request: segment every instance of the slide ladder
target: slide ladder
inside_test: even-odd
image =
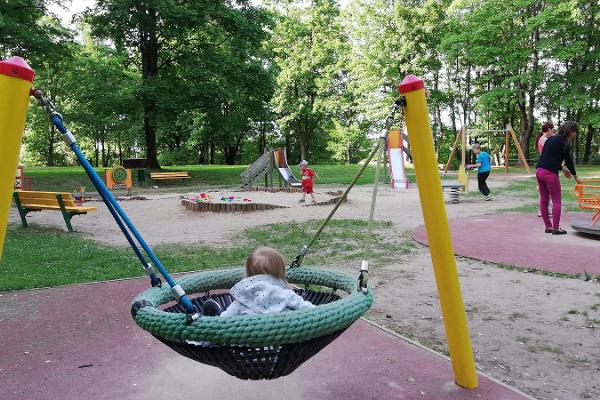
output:
[[[248,186],[252,186],[254,182],[261,178],[270,173],[273,168],[272,151],[267,151],[252,164],[244,171],[240,174],[242,187]]]

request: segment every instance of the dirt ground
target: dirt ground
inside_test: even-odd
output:
[[[457,261],[476,361],[480,370],[539,399],[600,399],[600,337],[597,332],[600,321],[600,287],[596,281],[590,282],[498,268],[493,264],[458,257]],[[325,218],[333,206],[307,207],[299,203],[300,193],[237,192],[232,190],[213,193],[217,195],[236,195],[257,202],[269,202],[290,207],[251,213],[216,214],[186,211],[180,204],[180,196],[195,197],[201,192],[174,194],[147,195],[147,200],[122,201],[122,206],[149,244],[180,243],[228,246],[234,236],[247,228],[270,223]],[[376,301],[366,317],[438,351],[447,353],[445,334],[432,269],[429,248],[417,244],[415,252],[390,265],[376,266],[370,273]],[[409,231],[423,224],[417,189],[414,184],[407,191],[396,191],[380,186],[375,219],[391,221],[401,231]],[[126,245],[125,241],[106,208],[98,202],[98,212],[72,219],[75,229],[91,239],[113,245]],[[471,196],[459,204],[446,205],[448,218],[466,218],[531,203],[531,199],[522,199],[515,195],[502,194],[488,203],[478,196]],[[336,218],[368,218],[372,187],[362,185],[351,192],[348,203],[338,210]],[[32,217],[31,222],[65,227],[60,213],[43,212]],[[489,183],[492,190],[508,183],[507,177],[495,176]],[[327,198],[325,191],[344,188],[319,185],[317,199]],[[338,269],[355,274],[359,266],[338,266]],[[11,222],[19,222],[14,208],[11,212]]]

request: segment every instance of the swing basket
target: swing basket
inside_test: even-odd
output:
[[[132,304],[132,314],[137,324],[176,352],[198,362],[217,367],[237,378],[250,380],[273,379],[288,375],[334,340],[369,308],[373,299],[370,292],[364,293],[357,290],[356,280],[342,273],[311,268],[293,268],[288,270],[289,283],[324,287],[330,290],[297,289],[297,294],[319,307],[274,314],[213,317],[202,317],[191,324],[187,323],[183,307],[179,304],[172,304],[173,299],[169,288],[151,288],[139,295]],[[198,294],[192,301],[199,311],[203,309],[202,304],[209,298],[218,302],[224,310],[234,301],[227,290],[244,277],[244,269],[237,268],[225,270],[203,272],[185,277],[178,282],[186,292]],[[348,293],[343,298],[335,294],[336,289]]]

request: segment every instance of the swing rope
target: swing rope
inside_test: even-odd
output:
[[[200,316],[196,308],[180,285],[175,282],[161,262],[144,239],[98,175],[77,144],[74,135],[64,126],[62,115],[58,113],[50,100],[41,89],[33,89],[32,93],[42,106],[48,113],[53,124],[63,135],[63,139],[72,150],[105,203],[137,255],[145,270],[150,275],[152,286],[160,286],[160,281],[154,272],[152,266],[147,262],[135,244],[131,235],[133,235],[152,262],[157,268],[170,287],[172,293],[183,306],[186,312],[186,317],[189,323],[195,320]]]
[[[346,199],[348,194],[362,175],[380,148],[382,141],[383,140],[379,139],[362,166],[342,195],[337,201],[334,207],[313,236],[308,245],[304,245],[300,252],[292,262],[289,268],[296,268],[301,266],[303,260],[320,236],[322,232],[340,206]],[[397,99],[393,104],[390,111],[390,115],[387,117],[384,130],[387,132],[393,124],[397,110],[405,105],[405,99]]]

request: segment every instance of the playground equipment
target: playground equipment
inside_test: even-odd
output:
[[[503,133],[505,138],[504,143],[504,148],[505,152],[504,157],[504,163],[505,171],[508,175],[509,164],[510,146],[509,136],[511,138],[517,151],[519,159],[525,167],[528,173],[530,173],[529,165],[525,157],[516,135],[510,123],[509,122],[504,130],[496,130],[492,129],[488,130],[480,129],[469,129],[466,125],[462,127],[457,134],[449,157],[444,168],[444,174],[446,174],[457,150],[460,140],[461,152],[461,168],[465,168],[467,141],[467,136],[471,133],[475,134],[480,133],[496,134]],[[489,146],[489,139],[488,141],[488,148]]]
[[[594,214],[590,220],[576,220],[571,223],[572,228],[579,232],[595,235],[600,235],[600,225],[596,225],[600,219],[600,179],[592,179],[588,180],[584,180],[581,184],[575,184],[574,192],[578,200],[579,207],[584,210],[589,210],[594,211]]]
[[[27,190],[31,190],[32,188],[32,178],[30,177],[25,176],[24,170],[23,166],[19,165],[16,172],[14,184],[14,191]]]
[[[390,184],[392,188],[408,188],[408,180],[405,169],[404,160],[404,141],[402,133],[400,130],[390,130],[387,137],[387,146],[388,150],[387,154],[389,159],[390,167]]]
[[[396,108],[392,108],[392,112],[386,119],[385,125],[380,136],[378,145],[380,149],[380,153],[377,158],[376,166],[369,217],[369,224],[373,221],[376,204],[381,163],[383,159],[384,167],[384,182],[387,181],[385,173],[388,159],[390,160],[390,184],[393,189],[397,181],[400,187],[408,188],[408,179],[405,172],[403,153],[412,159],[412,155],[409,149],[404,147],[404,141],[408,142],[407,136],[399,129],[391,130],[394,123]],[[399,107],[403,104],[401,100],[397,100],[394,104],[395,107]],[[393,149],[389,145],[393,145]]]
[[[265,177],[265,187],[273,187],[273,170],[277,168],[280,188],[283,185],[294,188],[301,188],[301,182],[295,177],[290,169],[287,161],[286,148],[281,148],[270,151],[267,151],[245,170],[240,174],[242,187],[255,185],[258,180]]]
[[[15,172],[18,166],[19,152],[25,125],[25,120],[31,86],[34,76],[34,72],[25,61],[18,57],[13,57],[7,60],[0,61],[0,160],[2,160],[0,170],[0,257],[2,256],[3,248],[11,201],[11,196],[15,182]]]
[[[414,157],[413,158],[420,199],[428,238],[429,238],[431,254],[444,322],[448,339],[448,347],[457,384],[466,388],[477,388],[478,382],[461,292],[456,264],[453,252],[448,221],[444,205],[428,112],[423,80],[409,74],[398,87],[400,92],[406,98],[405,121]]]
[[[201,362],[216,366],[237,377],[248,379],[271,379],[288,374],[343,332],[370,307],[374,298],[367,286],[367,266],[364,262],[358,280],[338,272],[301,267],[303,260],[326,226],[379,149],[381,140],[375,147],[360,170],[308,244],[304,246],[289,267],[287,274],[289,282],[306,285],[314,285],[330,288],[329,292],[305,290],[302,295],[320,307],[278,314],[231,316],[214,318],[201,316],[205,295],[219,300],[224,307],[232,298],[207,293],[213,290],[230,288],[242,278],[244,273],[241,268],[207,271],[187,276],[176,283],[132,223],[85,157],[71,132],[64,126],[62,118],[42,90],[37,89],[31,92],[50,115],[51,119],[77,157],[151,279],[152,288],[139,295],[130,307],[132,315],[138,325],[181,354]],[[431,245],[431,252],[456,381],[459,385],[469,388],[477,387],[477,380],[450,237],[441,191],[426,103],[423,81],[413,76],[407,76],[399,87],[406,100],[394,103],[392,114],[403,105],[408,106],[403,110],[415,157],[415,167],[426,226]],[[9,86],[7,91],[0,91],[0,105],[11,104],[2,97],[27,97],[31,84]],[[156,275],[152,264],[156,266],[169,285],[163,287]],[[18,122],[24,121],[26,101],[20,103]],[[11,150],[18,154],[20,141],[11,140]],[[347,296],[340,298],[335,294],[335,290],[344,290]],[[201,293],[193,302],[186,293]],[[179,303],[165,309],[159,308],[174,300]],[[5,178],[8,174],[3,164],[0,177]],[[27,67],[29,82],[33,79],[33,72]],[[23,126],[20,122],[21,131],[7,131],[20,136]],[[2,206],[8,208],[9,199],[3,199]],[[138,247],[138,243],[152,263],[147,260]],[[17,162],[10,169],[11,181]]]
[[[465,168],[460,167],[458,173],[458,182],[454,182],[446,183],[442,184],[442,191],[449,191],[449,203],[456,204],[460,202],[460,195],[468,192],[468,187],[469,175]]]
[[[106,170],[106,185],[109,190],[113,190],[115,186],[119,185],[123,185],[127,190],[127,196],[131,195],[132,183],[132,175],[130,169],[126,169],[120,165],[116,165],[111,168]]]

